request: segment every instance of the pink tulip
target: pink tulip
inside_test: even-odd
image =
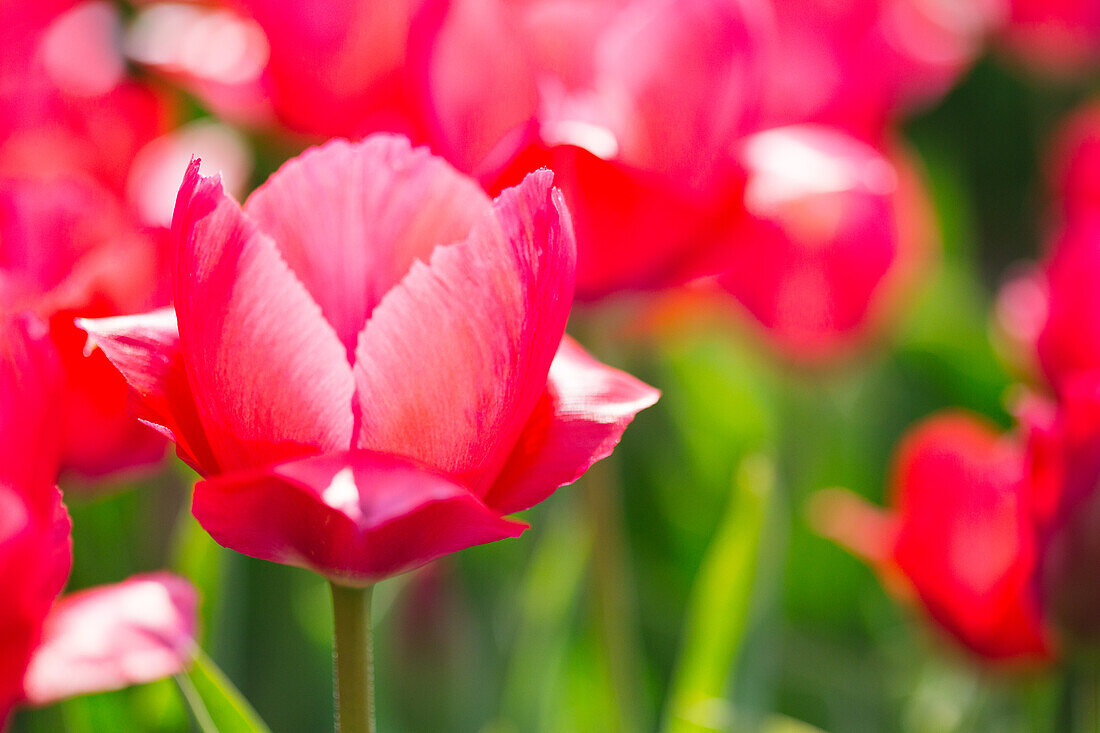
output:
[[[1063,216],[1072,221],[1090,217],[1100,218],[1100,104],[1091,104],[1076,111],[1061,123],[1050,152],[1052,187]]]
[[[109,189],[123,195],[132,158],[142,146],[167,131],[176,116],[173,101],[163,91],[127,77],[117,38],[120,22],[116,8],[103,0],[81,3],[64,13],[48,7],[61,3],[4,3],[0,8],[0,22],[5,34],[13,27],[21,29],[17,38],[0,37],[0,154],[0,174],[43,177],[80,175],[90,177]],[[27,19],[29,5],[38,8],[33,21]]]
[[[907,596],[915,595],[934,621],[975,654],[993,661],[1030,664],[1042,661],[1054,654],[1052,639],[1034,585],[1039,559],[1039,542],[1032,518],[1023,447],[972,415],[946,414],[928,419],[906,435],[895,462],[893,507],[888,511],[876,510],[854,495],[836,491],[819,496],[815,509],[819,529],[872,562],[892,588]]]
[[[1095,69],[1100,62],[1100,7],[1092,0],[1009,0],[1010,14],[1003,33],[1008,47],[1033,68],[1049,74],[1066,75]]]
[[[722,289],[734,296],[774,343],[792,356],[812,358],[836,355],[865,335],[893,303],[921,267],[927,248],[927,217],[919,187],[905,159],[895,154],[898,166],[875,149],[835,129],[811,124],[769,130],[747,137],[739,148],[739,159],[746,173],[743,216],[731,228],[710,269],[720,272],[717,281]]]
[[[357,137],[373,131],[392,131],[422,137],[424,125],[418,78],[421,64],[445,3],[429,0],[357,0],[286,2],[275,0],[229,0],[203,3],[166,2],[148,3],[129,32],[128,50],[133,59],[170,77],[205,99],[215,111],[233,120],[261,126],[278,125],[295,132],[324,137],[342,135]]]
[[[179,250],[174,311],[83,324],[138,394],[140,416],[176,441],[180,455],[207,478],[195,487],[193,513],[218,542],[248,555],[310,568],[344,584],[368,583],[469,545],[518,534],[524,526],[503,516],[533,506],[611,451],[634,414],[657,399],[655,390],[594,360],[563,335],[572,297],[574,246],[569,215],[548,171],[536,172],[491,202],[474,182],[400,137],[374,136],[356,145],[337,140],[292,159],[241,207],[191,163],[177,199],[172,238]]]
[[[193,655],[196,593],[185,581],[166,574],[139,576],[118,584],[73,594],[55,603],[70,573],[72,546],[69,517],[54,482],[57,472],[59,403],[63,399],[61,363],[45,326],[30,316],[0,318],[0,584],[4,589],[0,609],[0,728],[18,703],[44,704],[69,696],[114,689],[175,674],[187,666]]]
[[[769,40],[768,7],[756,0],[714,1],[635,0],[582,3],[557,0],[508,3],[497,0],[456,0],[451,5],[432,50],[426,83],[434,117],[433,145],[462,170],[474,172],[492,192],[518,183],[526,172],[542,164],[552,168],[574,215],[578,241],[577,295],[592,300],[625,289],[652,289],[682,281],[681,270],[702,251],[716,244],[731,208],[737,209],[739,188],[728,159],[729,145],[754,126]]]

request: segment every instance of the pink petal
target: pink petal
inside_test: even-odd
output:
[[[102,350],[114,367],[122,373],[135,395],[130,409],[139,418],[175,442],[181,457],[202,474],[214,471],[217,465],[203,431],[202,425],[188,381],[181,354],[175,312],[169,308],[146,314],[98,319],[78,319],[78,325],[90,335],[90,344]]]
[[[470,546],[519,535],[527,525],[505,519],[482,503],[470,490],[424,466],[396,457],[360,451],[315,456],[270,467],[220,476],[196,484],[192,511],[202,526],[222,545],[254,557],[311,569],[339,583],[354,585],[372,582],[416,567],[445,554]]]
[[[197,159],[189,167],[177,200],[172,236],[180,252],[175,291],[181,349],[203,426],[221,470],[266,464],[307,454],[345,448],[350,444],[352,428],[351,400],[354,384],[345,348],[306,290],[280,256],[276,246],[222,189],[219,177],[200,177]]]
[[[490,201],[478,186],[424,148],[413,149],[406,138],[378,135],[356,145],[337,139],[289,161],[249,198],[244,207],[246,214],[275,241],[287,262],[315,300],[352,355],[359,334],[377,303],[406,273],[414,260],[427,260],[435,246],[464,240],[475,222],[489,209]]]
[[[539,503],[558,487],[575,481],[595,462],[609,455],[636,414],[657,401],[659,392],[628,374],[605,365],[593,358],[570,337],[565,336],[550,368],[547,389],[529,420],[504,469],[486,497],[486,504],[506,514],[522,510]]]
[[[415,263],[406,278],[381,301],[359,338],[355,370],[361,419],[356,443],[362,448],[412,457],[449,474],[483,494],[501,467],[545,387],[546,376],[562,336],[572,300],[575,256],[572,228],[560,192],[551,189],[552,173],[541,171],[528,176],[519,187],[505,191],[465,242],[436,249],[429,264]]]
[[[194,654],[197,594],[187,581],[165,572],[133,577],[119,584],[98,587],[66,596],[53,607],[44,624],[42,641],[32,657],[25,680],[26,700],[32,704],[43,705],[73,696],[116,689],[152,681],[181,672],[188,666]]]

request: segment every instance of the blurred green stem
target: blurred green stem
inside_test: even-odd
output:
[[[728,730],[733,728],[732,712],[726,698],[746,635],[758,570],[760,548],[775,484],[774,461],[762,455],[753,455],[744,460],[734,476],[727,508],[697,574],[687,610],[680,656],[672,677],[663,730],[667,733],[690,733],[695,731]]]
[[[1063,695],[1058,715],[1056,730],[1078,733],[1100,733],[1100,659],[1086,658],[1068,661],[1065,668]]]
[[[336,729],[338,733],[371,733],[375,732],[371,620],[371,604],[372,586],[353,588],[331,583],[335,625],[334,664],[334,686],[336,717]]]
[[[643,731],[640,664],[636,652],[636,621],[628,593],[631,587],[628,564],[624,553],[625,539],[623,530],[617,472],[613,457],[609,457],[591,468],[581,489],[593,539],[593,592],[597,629],[607,664],[618,714],[619,731]]]

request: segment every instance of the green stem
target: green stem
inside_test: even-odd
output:
[[[1071,660],[1066,667],[1061,708],[1058,713],[1058,729],[1078,733],[1097,733],[1100,729],[1100,666],[1095,659],[1085,659]]]
[[[334,667],[334,686],[336,717],[336,729],[338,733],[375,733],[371,620],[371,600],[372,586],[353,588],[331,583],[335,624]]]

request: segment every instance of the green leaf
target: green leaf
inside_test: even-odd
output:
[[[190,670],[177,676],[176,679],[202,733],[270,733],[269,729],[249,703],[210,658],[200,651]]]
[[[729,729],[733,715],[725,694],[745,635],[758,563],[758,552],[774,484],[774,466],[772,460],[755,454],[742,462],[734,479],[729,505],[699,569],[687,611],[680,657],[672,679],[665,729],[669,733]]]

